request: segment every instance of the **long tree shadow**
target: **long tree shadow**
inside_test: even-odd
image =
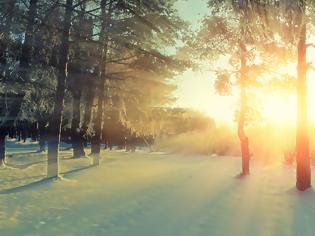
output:
[[[33,182],[20,186],[15,187],[3,190],[0,191],[0,195],[5,195],[9,194],[22,192],[27,190],[31,190],[42,186],[45,186],[59,180],[63,181],[61,177],[51,177],[49,178],[44,178],[40,180]],[[60,176],[65,177],[69,177],[75,173],[80,171],[96,167],[95,165],[88,165],[90,166],[86,166],[72,170],[60,173]]]
[[[97,167],[96,165],[88,165],[90,166],[85,166],[71,170],[64,172],[61,173],[61,175],[65,177],[69,177],[71,176],[75,173],[80,171],[92,168]]]
[[[31,179],[43,178],[46,176],[44,175],[38,175],[34,176],[25,176],[27,177],[16,178],[4,181],[7,183],[9,183],[17,181]]]
[[[24,156],[28,156],[32,154],[45,154],[45,152],[38,150],[36,151],[32,151],[24,152],[26,151],[22,152],[16,152],[9,154],[6,155],[11,158],[14,157]]]
[[[14,169],[25,169],[38,164],[44,163],[47,161],[39,161],[35,162],[23,164],[20,164],[6,163],[5,166],[6,167]]]

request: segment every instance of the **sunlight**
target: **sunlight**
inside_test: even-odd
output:
[[[315,1],[297,0],[232,0],[67,0],[55,1],[33,0],[0,0],[0,236],[19,235],[96,235],[117,236],[230,235],[253,236],[314,235],[315,229],[314,181],[315,169]]]
[[[291,94],[279,93],[270,93],[272,94],[263,93],[262,96],[264,98],[263,105],[262,113],[263,118],[264,118],[270,121],[278,123],[293,124],[296,120],[296,102],[295,95]]]
[[[213,86],[214,81],[212,73],[187,71],[184,74],[177,78],[175,82],[177,88],[174,95],[177,99],[176,106],[182,107],[186,107],[198,110],[204,113],[210,117],[216,120],[217,123],[233,123],[234,119],[234,114],[238,99],[236,95],[226,96],[221,96],[217,94]]]
[[[186,107],[199,110],[200,111],[215,119],[218,124],[232,124],[235,120],[234,112],[237,108],[239,99],[239,92],[236,88],[230,96],[222,96],[218,94],[213,87],[214,79],[213,73],[187,71],[177,79],[175,83],[177,87],[174,96],[178,99],[176,105],[180,107]],[[289,90],[283,88],[279,89],[275,89],[272,91],[261,89],[255,92],[255,102],[257,99],[258,103],[252,105],[257,106],[262,118],[264,122],[282,123],[286,125],[294,126],[296,121],[296,93],[295,89]],[[312,108],[314,105],[315,95],[312,91],[315,87],[315,71],[309,70],[307,75],[308,81],[308,114],[310,123],[315,123],[315,112]],[[296,76],[296,65],[290,63],[290,65],[278,68],[279,73],[287,73],[292,76]],[[309,55],[309,61],[315,60],[315,56]]]
[[[295,125],[296,119],[297,106],[296,101],[296,92],[294,88],[292,91],[276,91],[270,92],[266,91],[263,93],[259,93],[259,99],[262,103],[262,115],[264,119],[277,123],[282,123],[288,125]],[[313,70],[309,70],[307,75],[308,101],[308,118],[311,123],[315,123],[315,112],[312,108],[314,105],[315,95],[312,91],[315,87],[315,73]],[[292,66],[288,66],[284,68],[289,74],[294,76],[296,72],[296,67]]]

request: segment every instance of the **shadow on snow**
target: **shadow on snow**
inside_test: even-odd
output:
[[[84,170],[89,169],[93,167],[97,167],[94,165],[88,165],[90,166],[86,166],[72,170],[60,173],[60,176],[56,177],[45,178],[37,181],[33,182],[20,186],[15,187],[13,188],[7,189],[0,191],[0,195],[4,195],[8,194],[17,193],[33,189],[52,183],[58,180],[62,180],[63,177],[68,177],[77,172]]]

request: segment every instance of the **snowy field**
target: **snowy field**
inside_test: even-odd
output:
[[[90,159],[69,159],[72,151],[62,151],[60,165],[64,178],[52,181],[43,181],[46,171],[45,155],[36,153],[37,146],[30,144],[13,145],[9,142],[8,157],[9,166],[0,169],[0,236],[38,235],[42,236],[57,235],[154,236],[190,236],[194,235],[207,236],[252,235],[259,236],[282,235],[315,235],[315,192],[311,190],[300,194],[294,189],[295,177],[294,167],[278,164],[266,166],[260,163],[253,163],[251,176],[243,179],[235,177],[240,169],[240,158],[230,157],[185,156],[140,152],[131,154],[117,151],[103,153],[103,159],[99,167],[90,167]]]

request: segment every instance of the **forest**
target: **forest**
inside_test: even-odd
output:
[[[288,202],[299,202],[299,194],[311,193],[305,197],[305,205],[293,205],[294,210],[301,213],[314,200],[312,185],[312,167],[315,162],[315,119],[311,116],[315,110],[313,106],[315,43],[315,2],[310,0],[47,0],[0,0],[0,234],[4,229],[4,235],[55,235],[62,232],[71,235],[252,235],[258,229],[261,235],[298,235],[303,229],[306,235],[312,235],[312,221],[296,222],[290,232],[277,228],[269,218],[269,211],[252,203],[258,198],[265,204],[278,209],[277,196],[289,191]],[[178,85],[187,71],[192,75],[201,75],[208,80],[206,89],[218,99],[213,101],[201,100],[196,102],[208,106],[213,115],[217,112],[214,103],[222,105],[228,96],[235,103],[220,117],[213,117],[197,108],[178,104]],[[221,222],[231,220],[227,212],[215,220],[209,214],[210,208],[190,209],[184,200],[176,202],[175,198],[186,194],[206,205],[214,205],[214,212],[220,212],[220,204],[226,205],[228,213],[237,205],[236,198],[243,196],[244,192],[250,193],[252,211],[258,208],[258,216],[269,222],[267,226],[255,222],[251,228],[244,222],[250,219],[252,213],[240,211],[242,227],[227,232]],[[82,223],[81,229],[67,229],[58,222],[58,217],[74,217],[65,211],[56,217],[56,223],[49,220],[57,211],[48,209],[38,194],[43,189],[49,206],[70,208],[70,201],[85,206],[71,214],[81,214],[88,209],[97,213],[89,212],[92,226]],[[165,224],[162,212],[151,206],[159,202],[164,210],[176,206],[172,217],[180,219],[161,230],[158,225]],[[67,187],[102,206],[102,210],[67,191]],[[212,196],[230,191],[237,187],[235,198],[223,197],[222,202]],[[23,211],[23,198],[39,200],[37,208],[32,203]],[[182,94],[192,101],[200,91],[191,91],[190,95]],[[194,89],[193,84],[199,81],[195,78],[190,78],[191,84],[190,90]],[[146,228],[139,227],[139,221],[146,219]],[[267,189],[279,190],[274,198]],[[173,192],[181,182],[187,187]],[[124,214],[131,215],[135,220],[131,224]],[[203,9],[203,14],[195,14],[193,8]],[[62,200],[55,202],[52,196],[62,195]],[[192,221],[194,216],[210,224]],[[198,17],[198,23],[192,23],[189,18]],[[187,233],[179,226],[187,223]],[[47,215],[41,215],[41,209],[47,209]],[[113,199],[123,193],[126,198]],[[263,194],[265,189],[269,195],[260,199]],[[151,216],[141,215],[146,209]],[[80,224],[72,219],[67,224]],[[225,115],[234,122],[227,123]],[[136,203],[130,202],[132,198],[140,200]],[[113,217],[107,220],[106,211]],[[282,104],[277,103],[278,96],[282,99]],[[30,213],[30,219],[21,224]],[[124,203],[123,211],[117,206]],[[147,198],[141,195],[146,189]],[[310,219],[314,213],[308,212]]]

